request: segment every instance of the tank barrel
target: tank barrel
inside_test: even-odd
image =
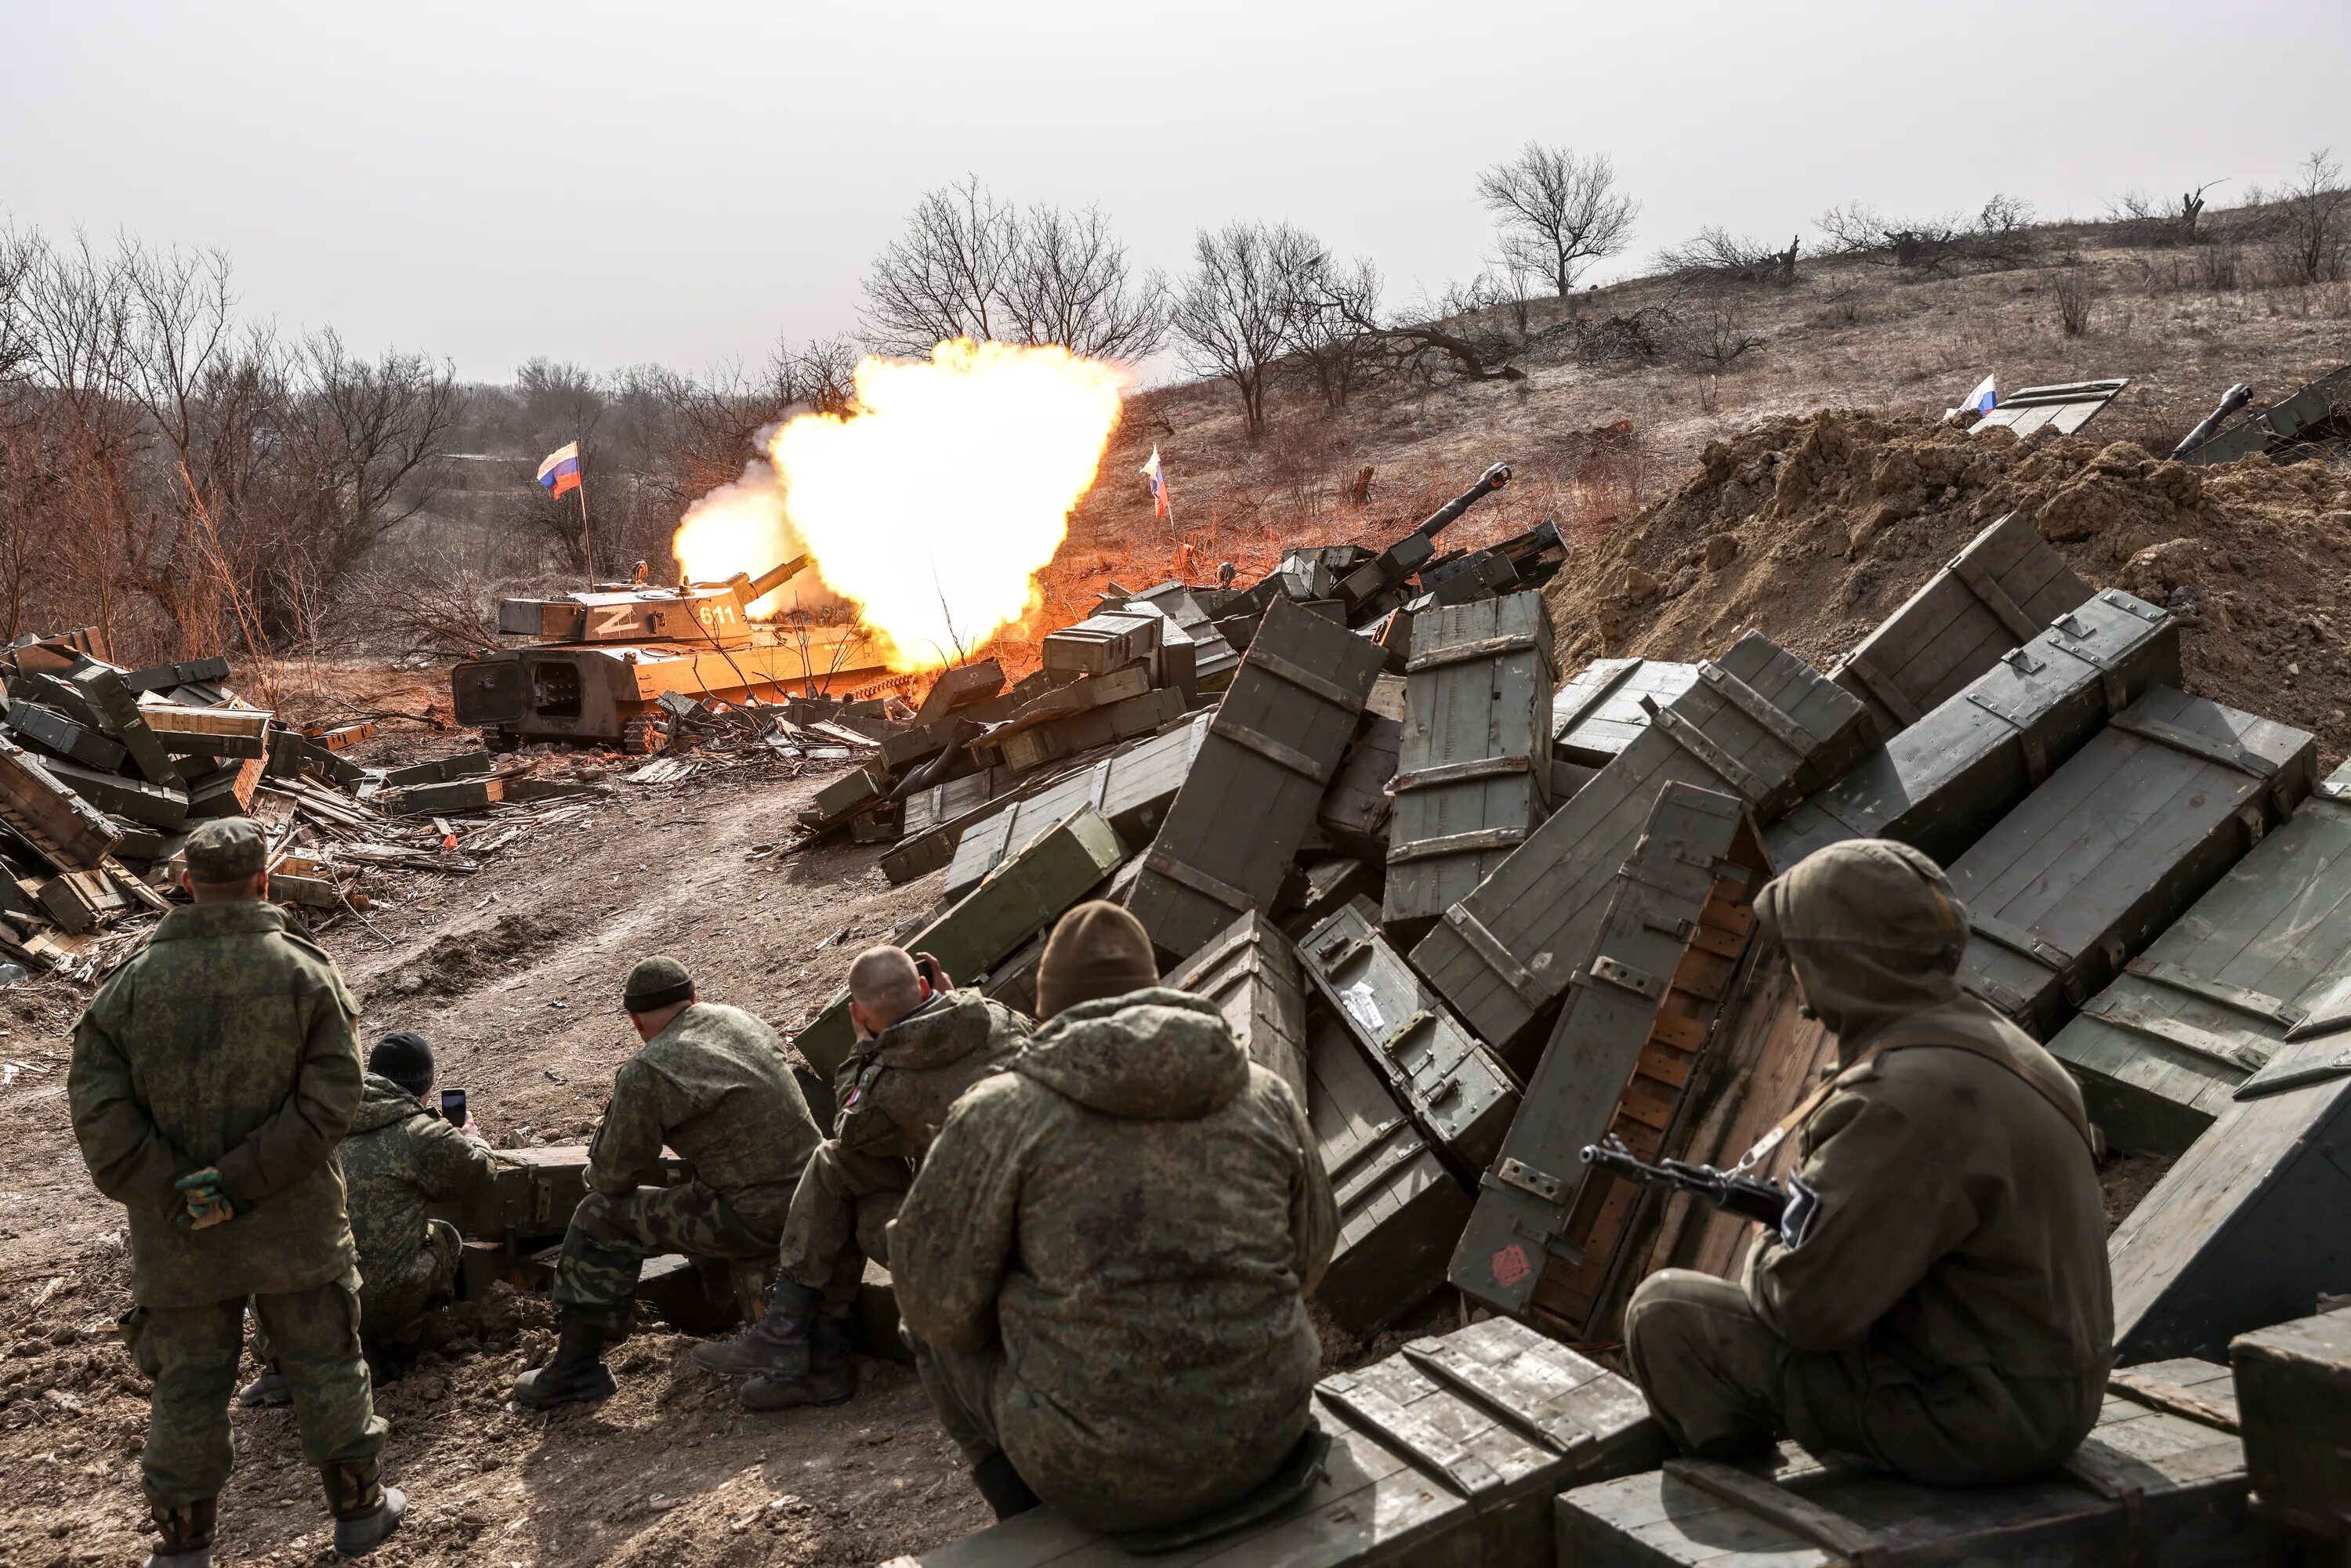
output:
[[[1477,502],[1507,485],[1511,476],[1511,468],[1506,461],[1492,465],[1468,489],[1434,513],[1415,530],[1420,537],[1432,540]]]
[[[778,589],[806,567],[809,558],[803,554],[781,563],[749,581],[741,592],[745,605],[752,603]]]

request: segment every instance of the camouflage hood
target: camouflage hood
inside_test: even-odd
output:
[[[872,1059],[888,1067],[915,1071],[934,1070],[958,1061],[987,1044],[991,1035],[991,1016],[985,998],[977,990],[956,990],[938,995],[882,1031],[867,1048]]]
[[[418,1098],[389,1079],[371,1072],[364,1076],[362,1100],[350,1130],[351,1135],[371,1133],[397,1124],[410,1117],[427,1113]]]
[[[1196,1121],[1229,1103],[1249,1085],[1249,1063],[1215,1005],[1195,996],[1164,988],[1152,988],[1070,1007],[1040,1029],[1009,1069],[1092,1110],[1128,1119]]]
[[[1824,1025],[1838,1036],[1840,1059],[1846,1061],[1898,1022],[1963,1000],[1956,973],[1969,936],[1968,915],[1941,871],[1922,852],[1890,840],[1855,840],[1821,849],[1765,885],[1755,905],[1763,931],[1785,946],[1807,1002]]]

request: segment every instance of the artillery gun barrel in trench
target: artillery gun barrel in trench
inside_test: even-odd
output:
[[[1498,462],[1489,467],[1472,486],[1423,521],[1414,531],[1422,538],[1433,540],[1477,502],[1505,486],[1511,477],[1511,469],[1508,462]]]

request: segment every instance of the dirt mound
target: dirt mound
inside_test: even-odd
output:
[[[458,998],[504,975],[507,969],[572,936],[578,921],[521,912],[504,915],[486,925],[440,936],[413,958],[373,978],[361,999],[368,1009],[388,1002],[444,1001]]]
[[[1970,435],[1928,420],[1830,410],[1808,416],[1774,418],[1704,449],[1698,476],[1614,531],[1551,591],[1564,672],[1606,654],[1690,659],[1719,651],[1740,629],[1756,628],[1823,668],[1854,645],[1982,528],[2010,511],[2023,511],[2085,580],[2167,604],[2182,617],[2187,683],[2197,694],[2313,731],[2329,767],[2351,750],[2343,695],[2351,663],[2351,482],[2314,462],[2280,467],[2261,457],[2201,470],[2154,458],[2136,445],[2074,436]]]

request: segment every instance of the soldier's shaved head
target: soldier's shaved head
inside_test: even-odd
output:
[[[848,983],[853,1003],[867,1015],[868,1026],[877,1032],[915,1009],[924,1000],[922,981],[912,956],[903,948],[887,945],[872,947],[858,955],[850,967]]]

